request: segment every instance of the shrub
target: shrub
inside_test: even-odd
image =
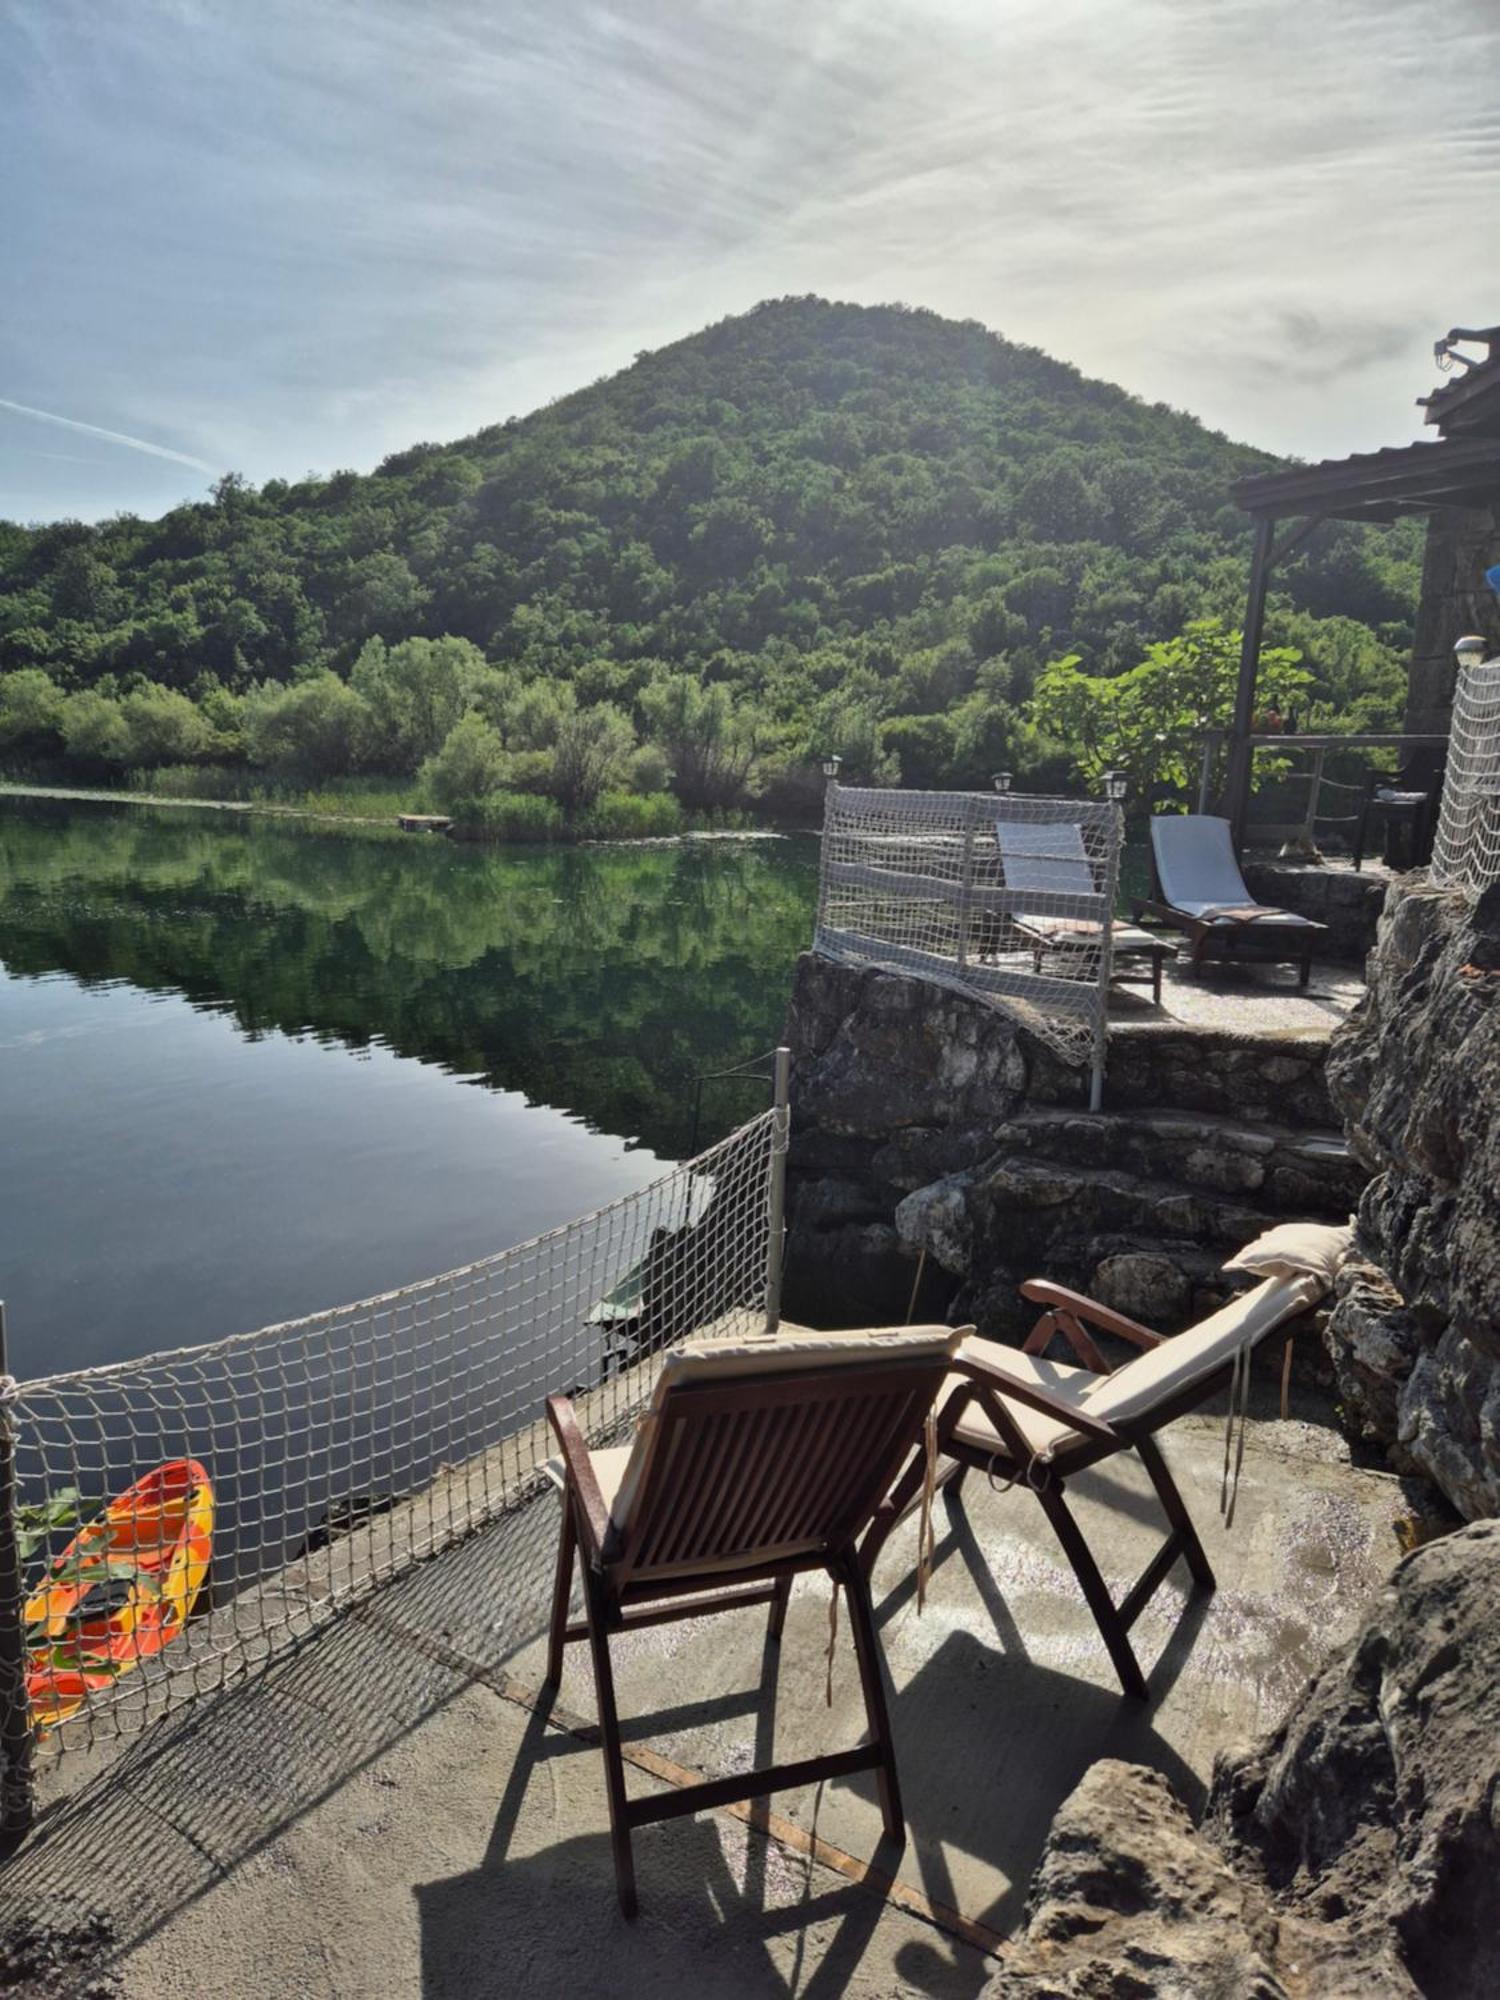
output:
[[[68,696],[62,707],[61,728],[68,758],[91,764],[123,763],[130,755],[130,734],[119,703],[94,689]]]
[[[491,839],[521,842],[544,842],[562,836],[565,824],[561,810],[553,800],[526,794],[498,791],[479,799],[454,801],[452,815],[460,831],[480,834]]]
[[[333,673],[327,670],[284,688],[264,682],[247,697],[244,719],[246,748],[251,762],[313,778],[337,776],[355,769],[369,736],[369,711],[364,700]]]
[[[675,797],[664,793],[645,795],[621,791],[610,791],[602,795],[591,809],[576,821],[577,831],[585,838],[612,840],[671,837],[682,831],[683,811]]]
[[[420,768],[419,780],[424,792],[445,810],[451,811],[456,801],[482,799],[502,789],[505,783],[509,761],[500,733],[477,712],[464,715],[450,729],[439,750],[425,759]]]
[[[194,761],[206,755],[213,746],[214,732],[205,715],[188,696],[168,687],[148,683],[123,697],[119,709],[128,734],[128,758],[145,766]]]
[[[625,763],[634,745],[634,731],[628,718],[614,705],[603,701],[591,708],[568,713],[560,723],[553,748],[553,794],[570,816],[586,813],[605,792],[614,788],[624,773]]]
[[[15,746],[37,750],[54,747],[61,729],[64,704],[64,695],[47,673],[39,668],[25,668],[0,677],[0,747]]]
[[[673,780],[669,756],[659,745],[648,743],[637,747],[626,761],[626,779],[630,790],[641,795],[653,795],[666,792]]]

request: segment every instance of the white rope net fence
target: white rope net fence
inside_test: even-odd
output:
[[[827,793],[815,950],[844,964],[879,966],[936,982],[1003,1008],[1070,1065],[1103,1067],[1113,919],[1123,822],[1114,803],[1005,794],[935,793],[830,786]]]
[[[1500,657],[1461,668],[1456,690],[1444,784],[1430,870],[1432,881],[1475,895],[1500,878]]]
[[[5,1386],[4,1426],[14,1465],[14,1558],[0,1613],[11,1618],[4,1713],[22,1719],[41,1758],[132,1732],[255,1667],[384,1583],[535,1497],[553,1444],[542,1406],[548,1393],[569,1393],[590,1442],[618,1440],[651,1392],[660,1352],[698,1332],[738,1336],[763,1329],[779,1281],[778,1172],[786,1115],[773,1108],[637,1193],[503,1253],[371,1299],[214,1343]],[[17,1746],[8,1732],[7,1780],[13,1790]]]

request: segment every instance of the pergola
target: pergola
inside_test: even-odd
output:
[[[1254,520],[1254,540],[1226,783],[1226,806],[1238,841],[1243,837],[1256,741],[1253,724],[1267,590],[1273,570],[1326,520],[1386,523],[1399,517],[1500,502],[1500,326],[1471,332],[1456,329],[1437,350],[1464,361],[1456,346],[1462,340],[1487,342],[1488,355],[1423,401],[1427,422],[1439,426],[1441,438],[1250,477],[1235,484],[1232,495]],[[1297,737],[1280,737],[1280,744],[1297,743]],[[1281,523],[1293,524],[1278,536]]]

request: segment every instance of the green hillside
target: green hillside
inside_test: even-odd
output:
[[[1086,672],[1113,676],[1197,619],[1238,620],[1249,537],[1227,485],[1271,460],[1162,405],[1149,405],[1033,350],[925,312],[785,299],[718,324],[521,420],[391,455],[375,472],[250,486],[235,478],[159,519],[0,527],[0,750],[8,766],[86,774],[169,763],[251,764],[309,779],[355,771],[409,778],[473,711],[438,789],[547,794],[565,810],[611,786],[648,794],[669,780],[691,808],[762,794],[785,805],[811,752],[836,744],[854,773],[929,785],[983,780],[996,763],[1043,772],[1061,761],[1027,708],[1038,671],[1053,657],[1077,653]],[[1349,725],[1391,715],[1414,601],[1419,545],[1409,524],[1385,534],[1325,528],[1286,573],[1268,637],[1299,646],[1327,712]]]

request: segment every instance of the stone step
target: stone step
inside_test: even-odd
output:
[[[1300,1129],[1325,1131],[1338,1123],[1325,1081],[1325,1064],[1333,1029],[1251,1033],[1148,1021],[1120,1027],[1111,1032],[1103,1101],[1111,1111],[1186,1111],[1253,1121],[1271,1120]],[[1075,1107],[1086,1098],[1087,1079],[1040,1049],[1032,1054],[1028,1095],[1032,1104]]]
[[[1132,1177],[1189,1190],[1234,1197],[1269,1215],[1343,1219],[1357,1202],[1367,1177],[1340,1133],[1251,1121],[1210,1113],[1169,1110],[1089,1112],[1054,1106],[1026,1110],[994,1131],[995,1152],[1010,1158],[1088,1169],[1121,1169]]]

